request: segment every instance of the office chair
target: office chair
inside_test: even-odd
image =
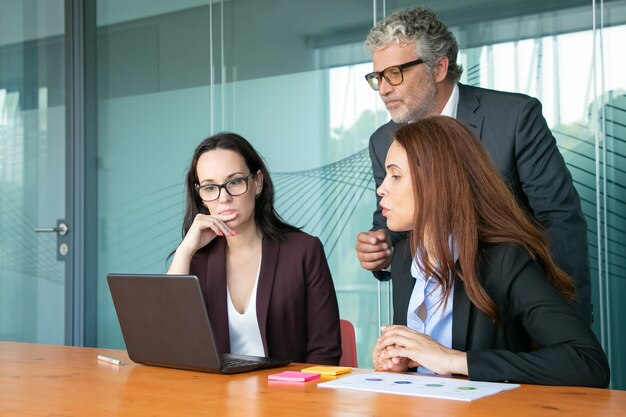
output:
[[[342,354],[339,365],[341,366],[358,367],[357,353],[356,348],[356,339],[354,327],[350,321],[341,319],[340,324]]]

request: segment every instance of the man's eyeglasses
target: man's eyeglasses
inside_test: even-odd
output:
[[[222,184],[206,184],[202,185],[196,184],[195,188],[203,202],[208,202],[216,200],[220,197],[221,191],[223,188],[231,196],[238,196],[247,192],[248,188],[248,182],[256,173],[252,173],[244,177],[235,178]]]
[[[403,83],[403,69],[416,65],[421,64],[424,62],[421,58],[416,60],[399,65],[389,67],[379,72],[372,72],[366,75],[365,78],[369,85],[374,91],[378,91],[382,78],[384,78],[389,84],[394,86]]]

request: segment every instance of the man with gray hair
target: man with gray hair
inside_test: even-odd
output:
[[[420,7],[396,12],[381,21],[369,32],[365,45],[372,55],[374,72],[364,76],[372,89],[378,92],[391,116],[392,120],[375,131],[370,138],[369,149],[377,189],[384,179],[386,171],[384,162],[395,131],[403,124],[429,116],[441,114],[453,117],[467,125],[483,144],[519,202],[545,229],[556,264],[573,278],[576,289],[576,302],[572,305],[583,319],[592,323],[591,295],[586,222],[581,209],[580,198],[573,185],[573,181],[543,116],[540,101],[529,96],[468,86],[458,83],[463,69],[457,64],[458,46],[454,36],[432,11]],[[362,267],[373,272],[380,281],[389,279],[388,269],[392,259],[392,248],[403,236],[388,230],[378,202],[371,231],[358,234],[356,249]]]

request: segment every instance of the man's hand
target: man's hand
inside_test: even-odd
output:
[[[387,233],[386,229],[380,229],[375,231],[363,232],[358,234],[355,249],[361,265],[365,269],[371,271],[376,271],[387,268],[391,262],[391,241]]]

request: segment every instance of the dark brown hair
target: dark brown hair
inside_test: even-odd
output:
[[[452,281],[448,278],[457,276],[462,280],[467,294],[472,303],[494,320],[498,321],[498,313],[495,304],[478,279],[477,264],[479,243],[512,243],[527,252],[532,260],[539,262],[553,285],[570,302],[574,296],[574,288],[571,278],[563,271],[557,267],[550,254],[547,241],[538,225],[519,205],[480,142],[466,126],[451,117],[437,116],[422,119],[402,127],[396,132],[395,141],[406,151],[413,184],[415,213],[410,234],[412,254],[424,265],[425,273],[434,277],[442,286],[446,301],[450,293]],[[423,244],[425,231],[428,231],[428,249]],[[455,245],[458,256],[457,262],[451,245]],[[437,260],[433,266],[427,259]]]
[[[299,229],[283,221],[274,209],[274,187],[268,170],[262,158],[247,140],[238,134],[226,132],[212,136],[202,141],[195,150],[185,181],[186,199],[186,208],[184,216],[182,231],[183,239],[190,228],[197,214],[209,214],[208,210],[203,203],[195,189],[195,185],[199,182],[197,176],[197,166],[200,156],[205,153],[217,149],[230,150],[240,155],[244,160],[251,173],[261,172],[263,176],[263,183],[262,190],[255,202],[254,216],[256,224],[263,236],[270,241],[279,241],[284,239],[284,233],[298,231]]]

